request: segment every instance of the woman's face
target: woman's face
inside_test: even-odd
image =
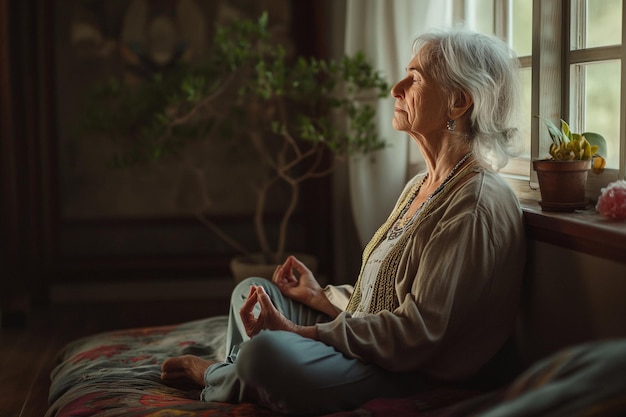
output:
[[[409,62],[406,72],[406,77],[393,86],[390,94],[396,99],[393,126],[397,130],[417,134],[424,137],[428,137],[445,129],[446,123],[449,119],[448,112],[448,99],[442,88],[431,76],[428,69],[423,67],[425,60],[420,58],[425,52],[424,48]]]

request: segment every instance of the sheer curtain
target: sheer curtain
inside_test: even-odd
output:
[[[392,85],[404,75],[406,65],[412,57],[411,48],[412,41],[417,34],[431,28],[448,26],[452,21],[452,11],[451,0],[347,0],[346,7],[345,40],[345,53],[351,55],[362,50],[370,60],[371,64],[385,74]],[[380,135],[388,141],[390,146],[372,155],[351,157],[349,165],[350,198],[355,222],[361,244],[365,245],[382,222],[386,219],[406,181],[409,155],[415,147],[408,135],[394,130],[392,124],[394,104],[390,95],[387,99],[380,101],[377,107],[377,122]]]

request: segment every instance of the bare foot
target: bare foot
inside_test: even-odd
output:
[[[185,355],[182,356],[170,358],[164,361],[161,368],[162,369],[161,378],[164,382],[178,385],[182,385],[190,382],[190,381],[200,386],[205,386],[204,373],[209,366],[218,362],[214,360],[208,360],[192,355]]]

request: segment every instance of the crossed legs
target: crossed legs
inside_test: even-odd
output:
[[[249,279],[239,284],[232,294],[227,349],[230,354],[225,361],[219,362],[191,356],[183,356],[166,360],[162,366],[162,379],[169,383],[178,384],[191,381],[196,385],[205,387],[200,397],[205,401],[236,402],[248,401],[262,404],[274,410],[295,415],[321,414],[354,408],[360,404],[376,396],[395,396],[405,394],[411,383],[410,375],[394,374],[345,356],[324,343],[305,338],[293,333],[278,331],[263,331],[251,339],[245,335],[239,314],[239,310],[249,291],[250,285],[263,285],[278,310],[298,324],[311,324],[323,320],[325,316],[287,298],[270,281],[261,279]]]
[[[241,282],[234,290],[231,296],[231,305],[227,335],[227,343],[226,352],[231,354],[235,358],[242,342],[250,340],[243,330],[243,326],[239,314],[239,310],[245,301],[251,285],[262,285],[270,295],[274,303],[281,312],[300,324],[311,324],[322,319],[321,314],[284,297],[275,285],[263,278],[250,278]],[[205,386],[204,374],[210,366],[219,362],[215,360],[209,360],[192,355],[183,356],[170,358],[164,361],[161,368],[161,378],[165,383],[179,386],[191,383],[200,386]]]

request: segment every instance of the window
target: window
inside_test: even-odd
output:
[[[456,17],[464,21],[466,25],[472,29],[483,33],[494,34],[507,42],[517,55],[520,61],[521,71],[520,77],[522,84],[523,98],[521,120],[521,134],[525,146],[522,154],[516,160],[512,160],[502,172],[523,178],[529,178],[530,174],[531,144],[531,129],[532,72],[531,68],[532,38],[532,1],[526,0],[511,0],[507,1],[495,0],[457,0],[454,5]]]
[[[607,168],[602,175],[590,174],[588,195],[594,197],[599,195],[599,189],[611,181],[624,177],[626,162],[626,71],[621,61],[626,54],[623,40],[624,0],[454,0],[454,14],[475,30],[496,35],[508,42],[520,59],[522,80],[524,91],[523,136],[527,145],[524,153],[505,168],[502,172],[521,178],[528,178],[534,184],[534,175],[530,162],[532,158],[546,157],[550,139],[544,125],[531,115],[540,114],[557,122],[560,117],[567,120],[575,131],[594,131],[602,134],[607,139],[608,149]]]
[[[564,102],[569,104],[568,112],[571,121],[577,129],[599,132],[605,136],[608,148],[607,171],[601,176],[589,175],[590,183],[598,194],[600,187],[617,178],[624,178],[626,142],[625,136],[622,132],[626,123],[623,114],[626,107],[623,103],[625,81],[622,60],[624,53],[622,37],[624,0],[567,0],[565,4],[565,20],[569,22],[566,40],[567,53],[566,82],[569,87]]]

